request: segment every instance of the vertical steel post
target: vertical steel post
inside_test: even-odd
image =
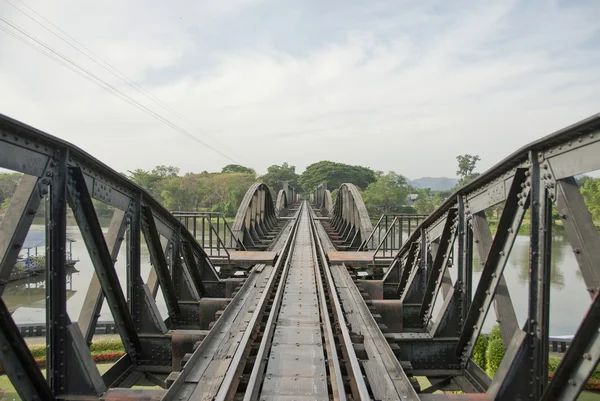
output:
[[[67,196],[67,166],[68,154],[66,150],[57,150],[55,158],[56,170],[52,180],[46,211],[46,295],[46,329],[47,359],[46,366],[48,383],[54,395],[61,395],[66,392],[67,340],[67,327],[68,321],[66,299],[66,231],[67,225],[66,218]]]
[[[530,155],[531,165],[530,169],[531,195],[531,228],[530,261],[529,305],[528,314],[529,318],[526,325],[531,356],[532,370],[531,375],[533,398],[539,400],[547,384],[548,370],[548,357],[549,346],[548,341],[549,329],[550,289],[551,265],[551,216],[552,208],[547,190],[544,186],[540,170],[540,163],[543,159],[543,152],[538,153],[531,151]]]

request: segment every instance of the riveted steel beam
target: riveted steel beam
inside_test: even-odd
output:
[[[98,319],[100,315],[104,299],[101,284],[96,273],[94,272],[79,315],[78,324],[87,343],[91,344]],[[115,209],[105,238],[108,247],[114,264],[116,259],[123,241],[127,225],[125,212],[119,209]]]
[[[509,344],[513,335],[518,328],[518,324],[517,319],[512,301],[504,275],[501,273],[494,298],[494,305],[496,317],[499,323],[502,338],[505,345]],[[474,240],[477,248],[480,259],[484,265],[489,254],[493,239],[486,216],[484,212],[478,212],[472,215],[472,222]]]
[[[80,168],[69,168],[70,184],[68,188],[69,201],[78,225],[81,229],[81,233],[98,277],[125,348],[131,358],[135,360],[141,350],[139,340],[133,322],[132,317],[129,313],[125,297],[121,290],[121,286],[115,268],[112,256],[106,242],[81,170]]]
[[[566,231],[587,288],[591,297],[594,297],[600,287],[600,238],[594,223],[574,178],[570,177],[556,181],[557,191],[557,201],[556,206]]]
[[[515,240],[528,203],[529,189],[529,183],[526,179],[526,170],[520,170],[513,181],[499,224],[497,233],[490,247],[475,294],[466,318],[456,351],[458,355],[462,355],[463,364],[466,364],[470,357],[490,307],[502,273]]]

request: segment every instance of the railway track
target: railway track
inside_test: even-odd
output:
[[[414,391],[363,299],[343,266],[329,266],[325,254],[330,245],[325,242],[323,230],[308,202],[303,202],[293,216],[279,242],[280,256],[274,266],[261,266],[252,272],[227,307],[204,340],[197,343],[196,350],[186,358],[185,366],[165,396],[166,400],[262,400],[413,400]],[[356,349],[362,354],[360,359]]]

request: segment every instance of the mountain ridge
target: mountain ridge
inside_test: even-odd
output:
[[[409,180],[410,185],[415,188],[422,189],[429,188],[432,190],[448,190],[453,188],[460,181],[456,178],[444,177],[422,177],[413,180]]]

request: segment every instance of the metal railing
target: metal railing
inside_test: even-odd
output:
[[[380,217],[377,223],[368,237],[359,247],[358,251],[374,250],[374,260],[379,259],[394,258],[404,243],[410,236],[414,230],[428,215],[424,215],[395,213],[396,214],[385,214]]]
[[[218,212],[194,211],[173,211],[173,216],[180,220],[193,236],[204,250],[209,257],[224,258],[230,261],[230,251],[235,250],[246,250],[244,244],[234,235],[232,230],[224,216]]]

